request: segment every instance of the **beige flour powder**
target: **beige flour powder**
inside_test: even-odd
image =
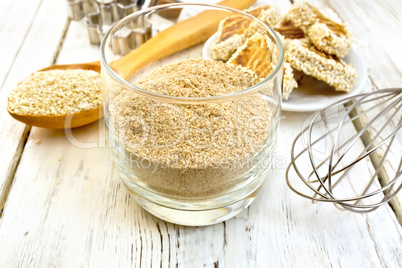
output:
[[[249,160],[257,155],[267,140],[270,126],[270,112],[266,103],[258,92],[235,101],[209,104],[178,104],[164,103],[141,97],[129,90],[123,90],[114,100],[110,110],[110,114],[116,133],[125,149],[125,156],[129,159],[132,172],[139,178],[138,183],[148,186],[161,193],[178,197],[195,198],[213,195],[229,189],[239,183],[240,176],[248,171],[252,164]],[[167,95],[185,97],[206,97],[222,95],[237,92],[255,84],[257,80],[253,74],[229,64],[201,59],[194,59],[180,62],[162,67],[144,78],[136,85],[146,90]]]

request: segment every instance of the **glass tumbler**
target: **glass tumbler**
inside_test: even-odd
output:
[[[283,66],[283,48],[279,38],[267,24],[253,16],[238,10],[221,6],[201,4],[172,4],[153,7],[133,13],[116,23],[106,34],[101,45],[101,72],[104,86],[103,91],[104,112],[109,135],[109,141],[114,160],[123,183],[143,208],[161,219],[181,225],[200,226],[218,223],[235,216],[250,205],[266,179],[266,173],[270,169],[275,145],[281,106]]]

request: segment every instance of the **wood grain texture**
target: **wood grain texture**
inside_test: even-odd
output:
[[[35,19],[40,5],[40,0],[23,0],[16,3],[9,1],[2,1],[0,4],[0,17],[2,18],[1,25],[0,37],[3,41],[1,44],[1,51],[0,53],[2,61],[0,68],[0,80],[3,84],[19,52],[25,41],[25,37],[31,30],[31,25]]]
[[[273,169],[267,176],[267,180],[256,200],[244,213],[223,223],[207,227],[192,228],[174,225],[155,218],[138,206],[120,181],[107,147],[106,132],[103,121],[75,129],[70,134],[63,131],[32,128],[21,157],[0,223],[0,267],[218,267],[402,267],[402,229],[390,207],[385,205],[371,214],[363,215],[340,211],[330,204],[313,204],[290,191],[285,182],[285,170],[288,163],[291,142],[301,129],[310,114],[285,112],[283,116]],[[58,64],[96,60],[99,48],[89,45],[84,25],[72,22],[59,53]],[[369,65],[370,71],[379,73],[371,78],[379,85],[389,83],[387,70]],[[352,28],[361,18],[348,15],[344,18],[355,33],[359,28]],[[278,4],[283,13],[290,4],[285,1],[267,1],[257,2]],[[400,3],[391,3],[382,7],[377,0],[377,14],[390,7],[397,7]],[[18,66],[22,66],[31,60],[23,53]],[[48,53],[57,46],[57,42],[47,44]],[[18,133],[11,135],[14,143],[23,136]],[[330,1],[338,15],[342,9]],[[397,40],[402,37],[387,35],[388,40]],[[381,60],[370,53],[373,62]],[[372,50],[362,49],[364,56]],[[374,37],[366,36],[367,40],[373,42]],[[54,1],[44,1],[42,5],[47,5]],[[360,1],[348,1],[352,6]],[[11,130],[12,123],[4,126]],[[30,44],[36,44],[36,40],[30,40]]]
[[[36,70],[53,63],[54,56],[58,49],[58,45],[60,38],[63,34],[66,22],[66,15],[63,4],[58,1],[19,1],[10,6],[10,2],[2,1],[1,5],[6,5],[1,10],[2,24],[0,33],[0,37],[3,41],[1,46],[2,62],[0,69],[0,81],[2,81],[0,93],[0,105],[2,108],[0,114],[0,120],[2,123],[0,130],[0,171],[0,210],[2,209],[9,189],[16,166],[19,160],[28,133],[30,128],[12,118],[6,111],[7,95],[17,84],[21,80]]]

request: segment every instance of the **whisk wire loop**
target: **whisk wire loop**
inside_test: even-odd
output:
[[[379,90],[350,97],[329,105],[312,116],[309,124],[296,137],[292,144],[291,155],[291,162],[286,171],[286,182],[290,189],[302,197],[310,199],[314,202],[331,202],[339,209],[362,213],[370,212],[391,201],[402,188],[402,139],[400,138],[402,126],[402,88],[397,88]],[[367,163],[371,163],[370,174],[364,178],[360,178],[360,173],[351,174],[350,170],[357,166],[364,165],[367,169]],[[355,192],[352,196],[342,197],[334,190],[337,186],[347,192]],[[295,174],[307,188],[302,191],[299,185],[289,179]],[[384,165],[392,165],[391,170],[395,171],[394,176],[384,171]],[[330,127],[329,124],[334,123],[334,118],[338,118],[336,127]],[[329,149],[329,154],[321,153],[322,149]],[[356,193],[356,188],[364,188],[360,193]],[[325,170],[327,174],[319,174]],[[308,158],[309,166],[305,164]],[[362,182],[366,178],[366,185]]]

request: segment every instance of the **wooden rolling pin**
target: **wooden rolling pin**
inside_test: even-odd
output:
[[[121,58],[111,63],[111,67],[115,70],[125,79],[130,77],[141,68],[150,63],[168,56],[197,44],[208,39],[211,35],[217,31],[220,20],[226,16],[230,15],[229,12],[214,10],[208,10],[202,12],[195,16],[180,22],[160,32],[156,35],[133,51]],[[217,4],[220,5],[235,8],[241,10],[249,7],[257,0],[225,0]]]

